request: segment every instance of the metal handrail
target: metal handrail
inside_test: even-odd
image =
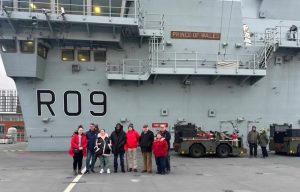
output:
[[[53,3],[43,2],[37,2],[39,1],[32,2],[31,0],[27,1],[21,0],[17,0],[15,5],[17,5],[15,8],[12,2],[13,1],[5,0],[0,0],[1,7],[0,8],[1,12],[3,12],[3,5],[4,5],[8,3],[11,5],[6,5],[5,9],[18,10],[16,11],[27,12],[38,12],[43,13],[46,8],[48,12],[49,10],[49,14],[57,14],[57,15],[61,14],[61,12],[60,7],[64,7],[67,14],[71,14],[88,15],[87,9],[91,9],[90,14],[93,16],[101,16],[120,17],[120,12],[114,10],[121,10],[122,7],[116,6],[111,6],[111,1],[113,0],[109,0],[109,5],[107,6],[100,6],[101,11],[108,9],[108,11],[99,13],[99,14],[94,11],[93,12],[93,8],[98,5],[77,4],[67,4],[56,2],[55,2],[54,6],[54,10],[51,10],[52,4]],[[124,9],[133,9],[134,11],[133,13],[129,13],[123,16],[126,17],[132,17],[137,18],[138,12],[136,7],[138,3],[134,3],[133,7],[131,6],[124,7]],[[72,7],[76,9],[77,9],[81,7],[83,9],[79,10],[67,10],[68,7]],[[20,4],[21,4],[27,7],[21,7]],[[135,0],[135,2],[139,2],[139,0]],[[28,6],[25,5],[27,4]]]
[[[177,69],[181,69],[185,68],[195,69],[195,72],[202,68],[212,68],[218,70],[222,69],[226,69],[235,70],[237,74],[240,69],[251,69],[254,73],[255,70],[266,69],[259,66],[259,60],[255,54],[228,54],[224,55],[212,54],[206,54],[195,52],[165,52],[170,53],[175,57],[168,59],[158,58],[154,65],[150,65],[149,60],[137,59],[123,59],[120,64],[110,64],[107,69],[107,73],[112,74],[122,74],[123,76],[127,74],[142,75],[148,74],[152,71],[159,69],[167,69],[165,68],[173,69],[176,74]],[[189,58],[179,58],[183,54],[189,55]],[[210,56],[214,56],[214,59],[206,59]]]
[[[295,44],[298,45],[299,45],[299,34],[298,30],[294,32],[292,33],[291,34],[290,27],[292,26],[277,26],[275,27],[276,31],[276,39],[279,44],[281,44],[284,42],[282,41],[287,41],[292,42],[290,41],[295,41]],[[295,33],[295,38],[294,38],[290,36],[294,33]],[[299,26],[296,27],[299,29]]]
[[[121,60],[120,64],[111,64],[107,62],[106,67],[106,72],[110,74],[122,74],[123,76],[126,74],[130,74],[137,75],[142,76],[140,75],[145,75],[150,72],[150,67],[146,60],[142,59],[125,59]]]

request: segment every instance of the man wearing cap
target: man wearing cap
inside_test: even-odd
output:
[[[170,132],[167,131],[166,125],[162,124],[160,127],[160,133],[162,137],[164,137],[168,144],[168,148],[166,162],[166,173],[169,173],[170,171],[170,144],[171,136]]]
[[[144,168],[142,172],[145,173],[145,172],[152,173],[152,146],[154,139],[154,133],[150,130],[149,129],[148,125],[144,125],[143,128],[143,130],[140,136],[139,143],[142,153],[143,158]]]
[[[247,138],[249,146],[250,152],[250,157],[253,157],[254,154],[254,157],[257,157],[257,146],[259,139],[259,135],[257,131],[256,130],[256,126],[252,126],[252,129],[248,134]]]
[[[268,157],[268,153],[266,149],[266,147],[269,141],[268,137],[265,130],[263,130],[265,129],[261,130],[259,137],[259,143],[261,147],[262,151],[263,158]]]

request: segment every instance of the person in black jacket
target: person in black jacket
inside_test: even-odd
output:
[[[142,153],[143,157],[144,169],[142,172],[144,173],[145,172],[152,173],[152,146],[154,139],[154,135],[152,131],[150,131],[148,125],[144,125],[143,128],[143,130],[140,136],[139,143]]]
[[[95,155],[95,151],[94,149],[97,137],[97,133],[98,134],[95,130],[95,125],[94,123],[90,123],[89,127],[90,127],[89,131],[86,132],[87,144],[87,150],[86,165],[86,169],[85,174],[89,173],[90,171],[90,170],[94,173],[95,173],[94,168],[95,163],[96,159]]]
[[[167,129],[165,125],[161,125],[160,129],[160,133],[166,140],[168,144],[168,150],[166,164],[166,173],[169,173],[170,171],[170,145],[171,135],[169,131],[167,131]]]
[[[121,169],[122,172],[125,173],[124,159],[124,155],[125,151],[124,146],[126,142],[126,134],[123,130],[123,126],[119,123],[118,123],[115,128],[115,132],[114,130],[111,134],[112,147],[112,151],[114,155],[114,171],[116,174],[118,167],[118,155],[120,159]]]

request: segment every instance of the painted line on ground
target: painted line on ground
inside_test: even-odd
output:
[[[77,183],[81,178],[84,174],[83,174],[86,170],[86,166],[82,171],[82,175],[77,175],[73,180],[72,182],[71,180],[71,182],[63,192],[71,192],[71,191],[75,186]]]
[[[0,152],[23,152],[25,150],[15,150],[12,149],[8,150],[0,150]]]

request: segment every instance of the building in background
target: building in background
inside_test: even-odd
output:
[[[18,113],[21,113],[21,108],[19,102],[19,100],[17,96],[17,91],[15,90],[0,90],[0,112]]]
[[[25,128],[23,118],[17,95],[17,91],[15,90],[0,90],[0,138],[6,137],[9,128],[14,126],[17,130],[17,141],[22,142],[28,140],[26,139],[26,135]]]

